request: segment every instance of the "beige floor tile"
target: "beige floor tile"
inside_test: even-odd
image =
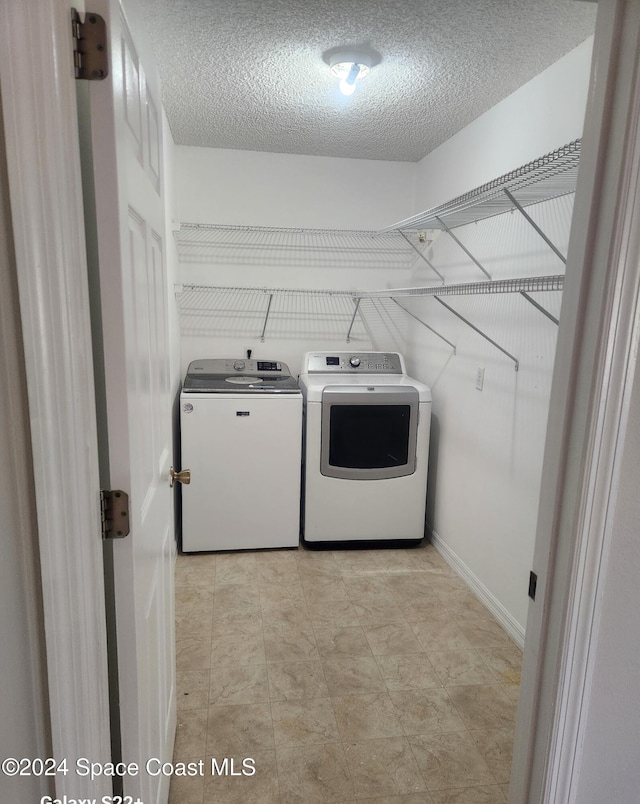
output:
[[[398,549],[380,550],[378,553],[378,563],[388,571],[399,570],[403,569],[411,571],[415,570],[417,561],[419,560],[418,548],[415,549],[408,548],[404,549]]]
[[[329,550],[310,550],[302,545],[295,555],[298,563],[298,570],[302,570],[306,571],[316,569],[316,570],[323,569],[328,572],[334,572],[339,573],[339,569],[334,556]]]
[[[209,695],[210,673],[209,669],[203,670],[194,670],[178,671],[176,676],[177,698],[177,706],[178,710],[187,709],[202,709],[207,707],[209,703]]]
[[[388,737],[403,736],[404,732],[395,708],[388,692],[363,695],[357,695],[331,698],[331,701],[342,740],[346,742],[358,742],[364,740]]]
[[[446,691],[442,688],[429,688],[431,689],[390,691],[389,695],[397,710],[405,735],[430,734],[434,733],[455,731],[464,729],[465,725]]]
[[[380,572],[380,567],[378,559],[380,551],[375,549],[355,549],[351,550],[336,550],[331,553],[337,565],[344,574],[354,574],[372,572]]]
[[[478,649],[485,662],[493,672],[497,680],[504,684],[515,685],[519,685],[522,660],[522,652],[514,645],[507,645],[503,647],[485,648]]]
[[[236,755],[251,756],[251,752],[260,749],[274,749],[274,736],[270,705],[266,703],[236,705],[213,706],[208,709],[208,723],[206,741],[206,752],[208,756],[222,757]]]
[[[215,564],[216,558],[215,554],[199,554],[197,555],[178,555],[176,563],[176,572],[175,576],[176,590],[189,586],[193,586],[212,589],[215,582]]]
[[[438,598],[427,595],[414,596],[408,595],[404,597],[396,594],[394,597],[409,624],[424,621],[443,621],[451,619],[446,609]]]
[[[428,792],[424,791],[422,792],[409,794],[385,796],[380,797],[366,798],[366,804],[433,804],[433,800],[431,796]]]
[[[460,789],[452,789],[431,792],[433,804],[501,804],[507,800],[504,796],[500,786],[494,785],[471,787]]]
[[[183,637],[194,635],[203,635],[210,636],[213,622],[213,593],[208,590],[202,590],[202,594],[198,594],[201,590],[197,587],[190,588],[195,594],[187,599],[176,597],[175,624],[176,632]]]
[[[447,592],[439,591],[438,597],[449,613],[451,618],[462,620],[488,619],[488,612],[484,605],[471,592],[464,590],[465,591]]]
[[[508,696],[499,685],[484,685],[482,686],[460,686],[447,688],[450,698],[469,729],[484,729],[511,728],[515,721],[517,703]]]
[[[261,633],[263,626],[263,620],[261,615],[255,611],[241,613],[229,612],[222,609],[219,610],[214,607],[212,623],[212,635],[229,635],[253,633]]]
[[[386,585],[393,595],[405,599],[408,597],[427,597],[437,603],[439,601],[433,588],[430,574],[420,570],[412,569],[414,570],[402,570],[388,573],[387,578]]]
[[[207,638],[195,635],[182,637],[178,631],[176,634],[176,665],[178,671],[182,671],[200,669],[209,669],[211,662],[211,648],[212,642],[211,637]]]
[[[414,654],[421,651],[421,646],[409,624],[405,622],[400,621],[389,623],[379,623],[366,625],[364,631],[372,652],[375,656],[384,655]]]
[[[322,666],[318,660],[313,662],[275,663],[267,665],[271,701],[297,700],[302,699],[325,698],[329,697],[329,691],[325,678]]]
[[[341,627],[315,628],[316,640],[321,658],[327,658],[333,656],[372,656],[372,652],[362,627],[358,626]]]
[[[204,798],[205,775],[199,775],[195,777],[185,777],[175,776],[171,778],[168,804],[203,804]]]
[[[304,602],[304,598],[303,589],[296,572],[295,579],[288,579],[282,578],[278,580],[269,582],[261,581],[259,585],[260,599],[261,608],[263,609],[270,604],[291,603],[298,605]]]
[[[286,747],[276,749],[281,798],[283,804],[332,804],[353,799],[354,791],[349,772],[349,768],[343,747],[339,742],[321,745]]]
[[[309,603],[331,600],[344,600],[349,599],[346,587],[341,577],[322,574],[315,574],[311,576],[305,574],[301,576],[301,583],[303,588],[305,600]]]
[[[202,757],[235,758],[236,773],[201,777],[172,779],[169,804],[326,802],[330,804],[366,800],[368,804],[494,804],[506,801],[518,688],[521,652],[430,544],[411,550],[316,551],[300,549],[178,556],[176,567],[176,629],[178,716],[175,761],[195,761]],[[247,756],[255,758],[255,775],[237,774]]]
[[[441,621],[429,619],[411,623],[413,629],[423,650],[428,653],[435,651],[458,650],[470,649],[472,645],[460,628],[457,622],[451,620]]]
[[[251,584],[235,584],[216,585],[214,596],[214,614],[236,614],[259,613],[261,609],[259,591],[257,583]]]
[[[204,789],[204,804],[267,804],[280,804],[280,798],[275,750],[271,749],[259,749],[246,753],[224,757],[218,754],[215,758],[218,765],[213,766],[209,757]]]
[[[375,574],[371,573],[355,575],[348,575],[344,576],[344,583],[350,600],[355,601],[366,600],[372,597],[376,598],[380,596],[389,596],[391,591],[386,582],[387,576],[379,571]]]
[[[191,761],[196,760],[204,756],[206,752],[206,743],[208,711],[207,707],[199,709],[183,710],[178,712],[176,734],[174,749],[174,761]]]
[[[276,602],[268,599],[261,599],[262,619],[262,623],[264,627],[275,626],[310,626],[311,622],[308,607],[304,599],[292,601],[292,600]]]
[[[354,607],[350,600],[338,600],[330,601],[316,601],[307,604],[309,615],[314,628],[331,627],[341,627],[360,626]]]
[[[426,791],[426,786],[406,738],[402,737],[392,737],[345,744],[345,751],[357,798],[363,798],[384,795],[398,795]]]
[[[514,729],[509,729],[470,731],[471,736],[484,758],[498,783],[507,784],[510,778],[514,736]]]
[[[424,652],[409,655],[379,656],[375,657],[388,690],[406,690],[439,687],[443,686]]]
[[[494,675],[484,661],[477,650],[456,650],[455,651],[429,652],[429,659],[442,683],[447,686],[492,684],[495,680]]]
[[[468,732],[467,731],[428,735],[419,735],[409,738],[409,742],[430,792],[446,789],[487,785],[495,785],[496,781],[488,766]]]
[[[369,625],[378,623],[401,622],[406,622],[404,614],[402,610],[390,592],[386,595],[381,595],[377,597],[365,597],[353,602],[355,610],[359,620],[362,625]]]
[[[335,697],[353,694],[364,694],[372,692],[383,692],[387,690],[374,657],[330,657],[322,660],[322,665],[330,696]]]
[[[340,741],[340,736],[330,698],[318,698],[299,701],[288,701],[272,702],[271,707],[276,747],[283,746],[321,744]]]
[[[264,644],[265,656],[268,663],[281,662],[293,662],[312,661],[319,658],[318,650],[313,629],[309,626],[288,625],[275,627],[268,625],[264,627]]]
[[[510,646],[513,644],[510,638],[497,622],[491,619],[481,620],[477,619],[475,620],[457,620],[458,625],[465,635],[471,645],[476,648],[503,647]]]
[[[269,701],[269,688],[266,664],[249,664],[240,666],[217,666],[212,669],[209,688],[209,705],[247,704],[265,702]]]
[[[432,590],[437,593],[450,593],[455,592],[468,591],[467,587],[461,579],[455,575],[448,567],[447,570],[436,570],[432,572],[430,577]]]
[[[231,553],[219,554],[216,564],[216,572],[215,576],[216,584],[257,584],[258,570],[256,558],[256,554],[252,552],[239,552],[237,553]]]
[[[213,635],[211,642],[211,667],[262,664],[266,662],[263,636],[261,632],[226,635]]]

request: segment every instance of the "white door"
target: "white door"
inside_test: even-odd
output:
[[[113,567],[117,645],[120,726],[123,762],[136,762],[142,769],[138,775],[124,777],[124,792],[149,804],[160,804],[168,798],[169,777],[144,771],[147,760],[171,761],[175,728],[175,673],[173,617],[173,580],[174,550],[172,496],[169,485],[172,438],[171,429],[164,204],[163,193],[160,88],[158,78],[129,15],[135,11],[114,0],[97,0],[90,8],[107,22],[110,62],[108,79],[89,83],[90,117],[101,304],[110,488],[126,490],[130,503],[130,535],[113,543]]]

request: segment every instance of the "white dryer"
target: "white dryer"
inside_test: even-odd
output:
[[[310,546],[354,546],[369,542],[411,545],[419,543],[424,538],[431,406],[431,392],[427,386],[406,374],[403,357],[398,353],[309,352],[304,356],[299,383],[305,402],[304,447],[303,540]]]
[[[297,383],[283,362],[262,360],[204,359],[194,361],[189,365],[181,394],[180,407],[182,468],[190,470],[190,483],[182,487],[182,551],[187,552],[252,549],[298,546],[300,533],[301,452],[302,432],[302,396]]]

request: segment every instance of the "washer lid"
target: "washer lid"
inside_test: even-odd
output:
[[[263,382],[263,379],[258,377],[242,376],[234,376],[230,377],[226,377],[224,381],[228,383],[240,385],[249,385]]]

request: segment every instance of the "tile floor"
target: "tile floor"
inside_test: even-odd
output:
[[[367,801],[371,804],[491,804],[506,803],[521,652],[429,544],[410,550],[309,551],[305,549],[223,554],[180,555],[177,562],[176,613],[178,724],[174,758],[175,762],[204,762],[202,775],[172,778],[170,804],[259,804]],[[211,775],[212,757],[221,772]]]

